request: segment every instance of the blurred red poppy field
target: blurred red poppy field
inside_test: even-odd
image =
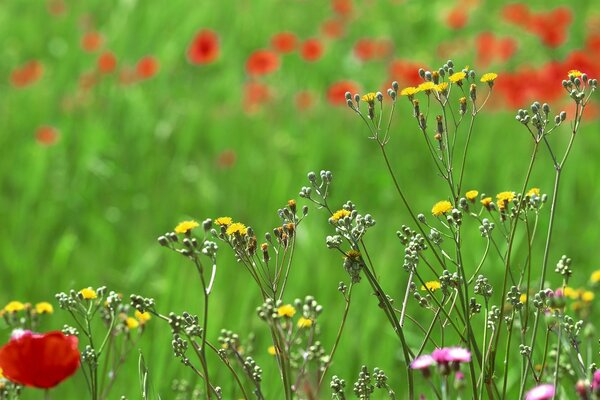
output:
[[[126,304],[133,293],[153,298],[163,311],[203,313],[203,290],[192,267],[157,244],[158,237],[172,231],[179,222],[227,216],[251,226],[259,237],[258,253],[263,234],[282,224],[277,211],[291,199],[304,206],[298,195],[309,171],[332,170],[336,180],[330,196],[336,210],[350,199],[378,220],[369,240],[378,244],[376,258],[382,280],[401,305],[407,278],[402,268],[404,253],[393,233],[412,221],[408,212],[400,208],[386,168],[362,123],[349,108],[346,94],[385,93],[395,80],[401,89],[423,83],[418,69],[436,71],[451,58],[457,70],[477,70],[480,97],[486,96],[478,77],[489,71],[497,74],[484,116],[476,122],[464,175],[465,188],[493,194],[521,186],[523,171],[528,167],[531,138],[515,119],[516,112],[538,101],[573,115],[577,111],[561,83],[573,69],[600,78],[600,10],[596,2],[540,1],[507,2],[478,0],[414,1],[392,0],[326,0],[187,2],[175,0],[165,3],[130,0],[87,1],[47,0],[20,2],[8,0],[0,6],[1,193],[0,198],[0,307],[18,301],[24,306],[3,310],[0,326],[0,344],[8,343],[16,325],[38,333],[26,333],[26,339],[74,325],[65,299],[54,298],[57,293],[105,287]],[[559,199],[561,218],[554,228],[560,242],[551,253],[551,262],[566,253],[577,262],[577,272],[568,285],[583,288],[600,264],[594,249],[598,241],[599,200],[600,98],[595,94],[586,107],[582,131],[572,155]],[[173,356],[172,330],[160,318],[144,319],[126,307],[117,319],[129,350],[122,362],[100,370],[99,384],[111,386],[97,398],[140,397],[140,370],[148,369],[153,391],[164,399],[205,398],[193,391],[205,389],[201,379]],[[234,330],[263,371],[263,388],[280,381],[276,351],[268,352],[272,340],[255,311],[263,300],[235,255],[219,243],[219,265],[211,286],[210,319],[206,335],[216,343],[222,328]],[[327,217],[312,208],[296,238],[295,264],[286,287],[287,304],[311,294],[324,306],[319,318],[320,340],[328,350],[334,343],[345,304],[337,284],[347,278],[340,255],[326,249]],[[330,398],[329,381],[334,374],[352,381],[363,364],[383,367],[400,399],[405,382],[401,351],[387,341],[393,335],[372,291],[367,286],[355,288],[352,308],[336,359],[328,368],[325,387],[316,398]],[[445,188],[414,123],[412,103],[400,97],[389,142],[390,161],[405,190],[421,210],[430,210]],[[84,398],[87,375],[80,371],[71,376],[76,361],[71,360],[65,380],[50,392],[54,399]],[[532,184],[549,194],[554,177],[550,154],[539,154],[548,167],[531,170]],[[227,370],[211,372],[227,398],[244,398]],[[27,327],[36,303],[53,303],[52,311]],[[43,392],[25,388],[20,398],[39,399]],[[264,399],[286,398],[279,389],[265,392]],[[90,356],[80,335],[79,351]],[[51,377],[41,374],[34,379],[46,383]],[[591,316],[598,316],[597,307],[590,305]],[[567,144],[567,134],[554,140]],[[418,330],[407,341],[424,335]]]

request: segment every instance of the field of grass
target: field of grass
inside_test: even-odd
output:
[[[386,290],[400,304],[405,293],[407,276],[402,267],[404,250],[394,232],[412,221],[399,200],[378,150],[360,120],[347,107],[328,103],[327,89],[342,79],[354,81],[363,93],[390,87],[389,64],[395,59],[435,68],[451,57],[457,66],[470,65],[480,73],[492,71],[502,76],[529,66],[535,71],[551,61],[564,62],[575,49],[590,53],[587,37],[600,31],[600,14],[592,1],[527,2],[536,13],[568,5],[572,14],[565,41],[553,48],[543,45],[539,37],[501,19],[503,1],[354,1],[350,16],[337,15],[328,2],[304,1],[145,2],[133,0],[66,2],[58,15],[59,0],[30,2],[4,1],[0,7],[0,172],[0,303],[53,301],[56,313],[45,319],[40,331],[59,329],[70,319],[54,302],[54,293],[104,285],[128,297],[132,292],[154,298],[160,311],[202,313],[201,289],[191,264],[160,246],[155,239],[183,220],[230,216],[253,227],[259,236],[279,225],[278,211],[290,198],[307,205],[298,195],[309,171],[332,170],[334,179],[330,202],[337,208],[349,199],[378,221],[366,239]],[[598,121],[590,117],[585,122],[564,175],[550,266],[564,254],[574,259],[572,287],[586,286],[591,272],[600,267],[595,251],[598,240],[598,195],[600,139]],[[519,88],[528,94],[516,108],[498,94],[476,122],[465,177],[466,188],[488,193],[520,189],[531,151],[531,138],[514,118],[515,110],[531,104],[531,80],[548,78],[540,72],[523,79]],[[285,301],[311,294],[325,307],[319,322],[322,342],[329,350],[337,332],[344,304],[336,285],[347,278],[339,253],[327,250],[324,237],[333,233],[327,214],[312,207],[297,236],[297,252]],[[222,244],[210,311],[209,338],[215,340],[221,328],[232,329],[244,338],[255,332],[254,357],[264,370],[266,399],[283,399],[279,383],[275,358],[266,353],[271,338],[254,310],[263,301],[230,250]],[[357,286],[341,350],[329,372],[353,382],[362,364],[384,368],[401,399],[406,378],[397,341],[367,284]],[[429,215],[433,203],[447,196],[444,181],[437,176],[407,101],[401,99],[388,148],[395,171],[415,210]],[[174,379],[193,379],[192,374],[173,358],[168,325],[151,319],[139,344],[153,378],[152,383],[164,399],[175,398],[171,386]],[[325,47],[321,59],[307,63],[297,51],[282,55],[277,71],[253,79],[244,68],[251,52],[268,46],[274,33],[292,31],[302,40],[318,36]],[[220,53],[215,62],[196,66],[186,59],[186,48],[200,29],[210,29],[218,33]],[[485,31],[517,41],[516,51],[505,60],[495,59],[480,67],[475,39]],[[136,350],[119,376],[110,398],[139,398]],[[394,48],[375,60],[359,60],[352,50],[360,38],[387,39]],[[22,88],[10,81],[14,70],[35,59],[44,67],[41,78]],[[544,152],[532,174],[531,183],[549,194],[554,174],[550,158]],[[146,79],[124,83],[122,75],[146,55],[158,61],[158,71]],[[86,383],[80,375],[53,390],[53,398],[82,398]],[[98,56],[107,49],[116,55],[117,69],[107,74],[95,73]],[[269,88],[268,100],[248,105],[248,82],[259,82]],[[477,223],[469,222],[467,237],[481,247],[465,250],[472,264],[482,252]],[[85,32],[99,32],[104,40],[97,51],[84,51],[80,43]],[[458,30],[449,27],[445,18],[456,7],[465,7],[468,19]],[[342,37],[326,38],[321,25],[328,20],[344,21]],[[35,137],[41,126],[52,126],[58,134],[56,141],[47,145]],[[558,147],[567,144],[568,127],[551,138]],[[229,378],[223,369],[212,378],[229,391]],[[311,105],[298,108],[297,95],[302,92],[310,95]],[[498,272],[485,271],[499,285],[504,267],[498,260]],[[409,342],[419,345],[421,332],[407,332]],[[563,97],[553,100],[553,111],[567,106]],[[10,329],[0,324],[2,341],[9,339]],[[28,389],[23,398],[40,398],[41,394]],[[561,280],[550,274],[550,287],[559,286]],[[597,53],[591,65],[600,73]],[[562,77],[546,83],[560,87]],[[543,249],[533,249],[538,263]]]

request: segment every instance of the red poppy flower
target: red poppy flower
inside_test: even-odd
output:
[[[262,50],[257,50],[251,54],[246,63],[246,70],[249,75],[253,76],[257,76],[269,74],[275,71],[279,68],[280,63],[279,58],[273,51],[260,49]]]
[[[301,55],[304,60],[311,62],[317,61],[323,54],[324,49],[322,44],[319,39],[313,38],[314,39],[309,39],[305,41],[302,45],[301,50]]]
[[[187,51],[187,59],[193,64],[208,64],[214,62],[219,56],[220,52],[218,35],[213,30],[204,29],[197,33]]]
[[[529,22],[531,17],[531,13],[529,8],[526,4],[520,3],[513,3],[505,6],[502,11],[502,15],[505,20],[519,26],[526,26]]]
[[[321,26],[321,33],[326,37],[332,39],[336,39],[342,37],[344,34],[344,23],[337,19],[331,19],[323,22]]]
[[[327,99],[330,104],[335,105],[346,105],[345,93],[349,92],[353,94],[360,92],[360,89],[356,83],[348,80],[344,80],[333,83],[328,89],[327,92]]]
[[[361,61],[368,61],[375,58],[376,54],[377,46],[375,41],[369,38],[360,38],[355,44],[353,50],[354,55]]]
[[[114,54],[109,51],[104,51],[98,58],[97,63],[97,67],[100,73],[107,74],[112,73],[115,69],[117,65],[117,60]]]
[[[27,386],[46,389],[54,387],[75,373],[80,364],[80,354],[77,348],[78,340],[76,336],[67,336],[58,330],[44,334],[37,334],[30,331],[25,331],[17,335],[13,335],[10,341],[0,349],[0,367],[7,379],[16,383]]]
[[[449,28],[457,30],[465,27],[465,26],[469,20],[469,16],[465,10],[459,5],[458,7],[454,7],[446,16],[446,24]]]
[[[334,12],[342,16],[347,16],[351,14],[353,10],[353,5],[351,0],[332,0],[332,7]]]
[[[509,37],[507,37],[500,40],[497,45],[498,47],[498,54],[502,61],[506,61],[510,59],[515,53],[517,51],[518,45],[516,40]]]
[[[265,103],[271,99],[271,92],[270,88],[266,85],[258,82],[249,82],[245,84],[244,103],[245,108],[247,112],[253,112],[257,110],[259,106]]]
[[[54,127],[48,126],[42,126],[37,129],[35,134],[37,142],[43,145],[49,146],[55,143],[58,139],[58,131]]]
[[[276,34],[272,37],[271,41],[271,45],[276,52],[283,53],[287,53],[291,52],[296,49],[297,43],[297,38],[295,34],[290,32],[283,32]]]
[[[42,77],[43,73],[43,66],[38,60],[33,60],[14,70],[11,75],[11,82],[14,86],[19,88],[28,86],[34,83]]]
[[[102,46],[103,40],[102,35],[97,32],[88,32],[83,35],[81,42],[81,46],[84,51],[89,52],[94,52],[98,50]]]
[[[427,68],[423,65],[409,61],[398,59],[391,62],[389,66],[389,70],[390,80],[394,80],[400,82],[404,86],[415,86],[423,82],[422,77],[421,79],[417,71],[421,68]]]
[[[47,8],[49,13],[54,16],[59,16],[65,13],[66,11],[66,6],[63,0],[49,0],[47,3]]]
[[[230,149],[225,149],[227,150],[223,150],[218,156],[217,159],[217,163],[218,167],[223,168],[230,168],[234,166],[236,161],[236,153],[234,150]]]
[[[136,72],[137,76],[141,79],[148,79],[154,76],[159,70],[159,66],[158,62],[154,57],[150,56],[146,56],[141,58],[136,65]]]

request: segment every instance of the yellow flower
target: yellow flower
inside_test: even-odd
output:
[[[428,289],[429,291],[433,292],[441,288],[441,285],[439,281],[429,281],[425,283],[426,284],[421,286],[421,290],[424,291]]]
[[[347,210],[343,209],[339,209],[341,210],[336,211],[330,218],[332,222],[336,223],[341,219],[343,218],[351,215],[351,212]]]
[[[149,320],[151,319],[151,314],[148,312],[143,312],[143,313],[137,310],[136,310],[134,314],[135,318],[141,323],[143,324]]]
[[[580,294],[580,291],[567,286],[567,287],[564,288],[563,295],[566,297],[568,297],[574,300],[578,298]]]
[[[595,270],[591,275],[590,279],[592,283],[596,283],[600,282],[600,270]]]
[[[303,317],[300,317],[300,318],[297,323],[297,327],[300,328],[308,328],[312,326],[313,322],[311,319]]]
[[[269,355],[274,356],[277,354],[277,348],[276,350],[275,346],[272,345],[268,347],[267,351]]]
[[[376,93],[370,92],[372,93],[368,93],[362,96],[361,100],[370,103],[374,103],[374,100],[375,102],[377,96]]]
[[[581,294],[581,298],[584,302],[589,303],[593,301],[595,297],[595,294],[591,291],[585,291]]]
[[[569,70],[568,72],[568,76],[569,78],[574,77],[578,77],[582,76],[582,72],[578,70]]]
[[[435,216],[439,216],[448,212],[452,210],[452,204],[448,201],[444,200],[444,201],[437,202],[433,207],[432,210],[432,214]]]
[[[466,78],[466,73],[461,71],[450,75],[448,79],[453,83],[458,83],[462,82],[462,80]]]
[[[523,293],[521,294],[519,299],[520,303],[525,304],[527,301],[527,294]]]
[[[231,217],[219,217],[215,219],[215,223],[218,225],[222,226],[223,225],[227,226],[231,224],[233,222]]]
[[[200,225],[197,222],[193,220],[188,220],[190,221],[184,221],[179,223],[174,229],[175,233],[179,233],[179,234],[183,233],[187,233]]]
[[[4,311],[10,313],[15,313],[21,311],[25,309],[25,305],[22,302],[18,301],[11,301],[4,307]]]
[[[530,197],[534,196],[540,196],[540,189],[538,188],[532,188],[525,194]]]
[[[140,323],[136,318],[131,317],[127,317],[127,318],[125,321],[125,323],[128,329],[133,330],[131,329],[135,329],[139,327]]]
[[[422,83],[416,88],[420,91],[427,91],[434,90],[436,86],[436,84],[432,82],[425,82],[423,83]]]
[[[469,190],[471,191],[467,191],[465,194],[466,197],[469,201],[474,202],[477,197],[479,193],[477,190]]]
[[[448,87],[449,86],[447,82],[443,82],[441,83],[440,83],[434,87],[435,91],[439,93],[447,93]]]
[[[418,88],[414,87],[410,86],[412,87],[407,87],[401,90],[400,95],[404,96],[408,96],[411,97],[418,93],[420,91]]]
[[[226,231],[226,234],[231,236],[237,233],[243,236],[247,234],[247,228],[244,224],[240,223],[231,223],[233,224],[229,225]]]
[[[498,76],[496,73],[493,73],[489,72],[491,73],[486,73],[481,77],[480,81],[484,83],[488,83],[490,86],[492,85],[494,81]]]
[[[501,210],[505,208],[508,203],[512,201],[515,197],[515,196],[514,192],[504,191],[506,192],[501,192],[496,195],[497,200],[497,204],[499,208]]]
[[[96,299],[97,297],[96,291],[90,287],[79,290],[79,293],[83,299],[87,300]]]
[[[291,318],[295,315],[296,311],[296,310],[291,304],[287,304],[281,306],[277,308],[277,312],[279,316]]]
[[[487,208],[489,208],[491,203],[492,203],[492,197],[486,197],[480,200],[481,204]]]
[[[35,309],[38,314],[52,314],[54,310],[52,305],[48,302],[40,302],[35,305]]]

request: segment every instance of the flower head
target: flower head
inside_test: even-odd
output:
[[[226,234],[231,236],[235,234],[238,234],[242,236],[246,235],[248,229],[244,224],[240,223],[233,223],[228,226],[228,227],[226,231]]]
[[[44,334],[37,334],[30,331],[25,331],[19,335],[13,336],[10,341],[0,349],[0,368],[6,378],[13,382],[26,386],[48,389],[55,386],[75,373],[80,364],[80,354],[77,348],[79,339],[75,336],[67,336],[58,330]]]
[[[308,328],[312,326],[313,322],[311,319],[303,317],[300,317],[297,323],[297,327],[300,328]]]
[[[8,313],[15,313],[21,311],[25,309],[25,305],[22,302],[18,301],[11,301],[4,307],[3,311],[4,311]]]
[[[131,317],[127,317],[124,322],[126,326],[130,331],[139,327],[140,323],[136,318]]]
[[[413,96],[419,92],[421,90],[416,87],[414,87],[410,86],[405,88],[400,91],[400,95],[403,96],[408,96],[409,98]]]
[[[477,190],[470,190],[465,193],[465,196],[469,201],[474,202],[477,197],[479,193]]]
[[[227,226],[232,224],[233,222],[232,218],[230,217],[219,217],[215,219],[215,223],[218,225],[223,226]]]
[[[48,302],[40,302],[35,305],[35,309],[38,314],[52,314],[54,310],[52,305]]]
[[[486,73],[481,77],[480,81],[484,83],[488,83],[488,85],[492,86],[495,80],[495,79],[499,76],[495,73],[489,72],[491,73]]]
[[[539,197],[540,195],[540,189],[538,188],[531,188],[526,194],[526,196],[533,197],[534,195]]]
[[[442,82],[434,86],[434,90],[439,93],[445,94],[448,90],[448,86],[449,86],[447,82]]]
[[[501,210],[505,208],[508,203],[512,202],[515,197],[515,196],[514,192],[506,191],[505,192],[501,192],[496,195],[497,203],[498,206]]]
[[[97,294],[95,290],[90,287],[82,289],[78,292],[83,299],[88,300],[96,299],[97,298]]]
[[[249,75],[254,76],[261,76],[269,74],[275,72],[279,68],[280,64],[279,56],[274,52],[270,50],[260,49],[255,51],[251,54],[247,60],[246,65],[246,70]]]
[[[184,221],[179,223],[174,229],[175,233],[181,234],[182,233],[187,233],[193,229],[199,226],[199,223],[193,220],[187,220],[189,221]]]
[[[482,199],[480,201],[483,206],[489,209],[491,204],[492,204],[492,197],[486,197]]]
[[[555,392],[555,387],[551,384],[543,384],[537,386],[530,390],[526,393],[525,400],[548,400],[554,398]]]
[[[371,92],[362,96],[361,99],[363,101],[371,104],[375,101],[377,97],[376,93]]]
[[[277,348],[276,350],[275,346],[272,345],[268,347],[267,351],[269,355],[274,356],[277,354]]]
[[[426,285],[422,285],[421,288],[422,291],[428,290],[432,292],[437,290],[441,288],[441,285],[439,281],[429,281],[424,284]]]
[[[424,369],[428,368],[433,365],[435,361],[431,355],[422,355],[418,357],[417,357],[411,362],[410,367],[413,369]]]
[[[470,351],[464,348],[458,347],[449,347],[447,357],[450,362],[470,363],[471,359],[471,355]]]
[[[600,282],[600,270],[596,270],[591,274],[590,279],[592,283],[596,283]]]
[[[219,37],[213,30],[204,29],[197,33],[193,39],[187,50],[187,57],[190,63],[198,65],[208,64],[216,61],[219,56],[220,51],[219,46]]]
[[[449,212],[453,209],[452,205],[449,201],[445,200],[443,201],[438,202],[433,206],[432,210],[432,214],[435,216],[440,216]]]
[[[461,83],[466,77],[466,73],[462,71],[461,71],[453,74],[448,77],[449,81],[453,83]]]
[[[351,215],[351,211],[345,209],[341,209],[337,211],[330,217],[330,220],[334,223],[336,223],[341,219]]]
[[[428,91],[433,90],[436,88],[436,84],[432,82],[425,82],[423,83],[422,83],[416,88],[420,91]]]
[[[296,311],[296,310],[291,304],[287,304],[281,306],[277,308],[277,312],[279,316],[291,318],[295,315]]]
[[[569,78],[579,77],[583,75],[583,73],[581,71],[577,70],[569,70],[567,75],[568,75]]]
[[[136,310],[134,314],[135,318],[142,324],[146,323],[147,321],[151,319],[151,314],[148,312],[141,312],[137,310]]]

